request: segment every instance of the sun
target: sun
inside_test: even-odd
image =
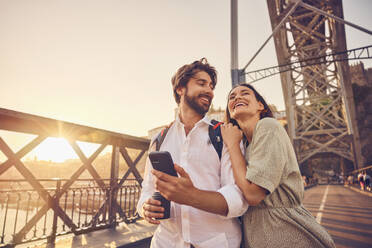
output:
[[[49,137],[36,147],[28,157],[32,159],[36,156],[37,160],[41,160],[54,162],[61,163],[69,159],[80,159],[69,143],[65,138],[59,137],[61,138],[53,137]],[[96,144],[87,142],[76,141],[76,143],[84,155],[87,157],[91,156],[98,148],[100,144]],[[108,151],[109,147],[103,150]]]
[[[63,162],[68,159],[73,159],[78,158],[76,154],[65,138],[61,138],[49,137],[45,140],[39,145],[34,149],[33,154],[36,156],[38,160],[42,160],[56,162]]]

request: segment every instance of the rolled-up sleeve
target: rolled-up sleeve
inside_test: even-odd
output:
[[[153,182],[153,176],[151,172],[152,166],[151,162],[150,161],[148,157],[146,160],[145,168],[144,179],[141,186],[142,186],[141,193],[140,197],[137,204],[137,211],[140,216],[143,217],[143,205],[148,198],[152,197],[152,196],[155,191],[154,185]]]
[[[242,215],[246,212],[248,208],[248,204],[239,188],[235,183],[233,172],[231,164],[230,156],[225,146],[224,147],[222,152],[221,163],[221,188],[217,191],[222,194],[226,201],[228,206],[228,215],[222,218],[232,218],[237,217]],[[241,144],[241,150],[243,150],[243,146]]]
[[[225,217],[230,218],[237,217],[243,215],[246,211],[248,207],[248,205],[245,200],[241,192],[238,187],[234,184],[229,184],[231,185],[226,185],[218,190],[219,193],[222,194],[226,201],[228,206],[228,215]]]

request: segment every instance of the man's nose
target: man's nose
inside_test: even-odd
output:
[[[209,94],[213,99],[214,95],[214,91],[213,88],[209,87],[206,87],[206,93]]]
[[[208,85],[205,87],[207,90],[207,91],[212,93],[213,94],[214,89],[212,85]]]

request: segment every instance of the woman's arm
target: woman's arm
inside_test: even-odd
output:
[[[236,183],[242,192],[249,205],[254,206],[259,204],[265,197],[267,191],[261,187],[251,182],[246,179],[246,162],[244,157],[240,149],[239,145],[235,145],[228,148],[230,155],[234,176]]]
[[[236,183],[242,192],[249,205],[254,206],[259,204],[265,197],[267,191],[261,187],[251,182],[246,179],[246,162],[240,148],[240,144],[242,137],[242,131],[237,127],[230,124],[226,124],[221,127],[221,129],[223,140],[229,152],[234,176]]]

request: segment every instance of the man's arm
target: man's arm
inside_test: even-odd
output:
[[[248,204],[244,197],[242,192],[237,185],[234,178],[233,171],[231,164],[230,154],[227,149],[226,145],[223,146],[221,161],[221,187],[218,191],[223,195],[228,204],[229,212],[227,218],[237,217],[242,215],[246,212],[248,208]],[[241,151],[245,150],[241,142],[240,147]]]
[[[151,172],[152,167],[151,163],[147,157],[145,168],[144,181],[143,179],[142,186],[141,195],[139,200],[137,204],[137,211],[144,219],[150,223],[155,224],[160,224],[160,221],[155,219],[156,218],[163,217],[164,208],[161,207],[161,202],[157,200],[152,199],[152,196],[155,190],[153,182],[153,176]]]
[[[152,170],[152,174],[157,178],[155,185],[156,189],[168,200],[173,201],[177,203],[191,206],[211,213],[218,214],[223,216],[227,216],[228,212],[228,205],[224,197],[221,193],[214,191],[209,191],[197,189],[193,184],[189,176],[182,167],[175,164],[175,168],[178,173],[181,177],[174,177],[161,172],[156,170]]]

